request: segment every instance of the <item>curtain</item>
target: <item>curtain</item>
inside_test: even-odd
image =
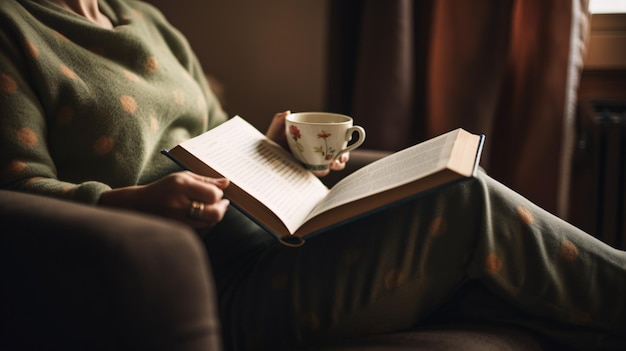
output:
[[[368,129],[368,138],[363,147],[388,150],[397,150],[458,127],[486,135],[486,143],[481,165],[494,177],[547,210],[566,218],[572,154],[574,147],[574,120],[576,92],[587,40],[589,19],[588,0],[424,0],[352,0],[330,2],[328,102],[328,109],[352,115],[356,122]]]

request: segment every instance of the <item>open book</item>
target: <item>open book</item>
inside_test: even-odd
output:
[[[319,178],[303,168],[291,153],[272,141],[241,117],[235,116],[217,127],[162,152],[184,168],[204,176],[229,178],[232,184],[225,190],[225,195],[235,205],[255,221],[289,245],[301,244],[306,237],[320,232],[338,224],[405,199],[412,198],[437,187],[475,176],[485,136],[472,134],[462,129],[455,130],[392,154],[357,170],[328,189]]]

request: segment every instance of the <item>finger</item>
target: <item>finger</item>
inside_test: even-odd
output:
[[[229,186],[230,182],[227,178],[218,178],[206,177],[190,172],[186,173],[193,181],[190,187],[187,187],[185,194],[190,200],[198,200],[208,204],[212,204],[222,199],[224,195],[224,190]]]
[[[212,184],[220,188],[221,189],[225,189],[230,183],[230,181],[226,178],[215,178],[202,176],[192,172],[189,172],[189,175],[194,179],[200,182],[205,183]]]
[[[228,207],[231,202],[227,199],[223,199],[215,203],[207,206],[206,206],[200,218],[202,221],[210,223],[216,223],[220,222],[223,218]]]
[[[284,148],[288,148],[285,132],[285,119],[291,112],[288,110],[283,112],[275,114],[271,123],[266,133],[266,137],[276,142]]]
[[[342,154],[339,159],[340,161],[341,162],[345,164],[346,163],[350,160],[350,152],[346,152]]]
[[[223,190],[224,189],[225,189],[229,186],[230,182],[230,180],[226,178],[206,178],[205,176],[204,181],[206,183],[212,184]]]
[[[283,112],[275,114],[271,122],[267,132],[266,135],[271,138],[281,134],[284,129],[285,119],[290,113],[290,111],[288,110]]]
[[[329,169],[334,171],[338,171],[342,170],[346,167],[346,163],[339,160],[335,160],[329,165]]]
[[[328,168],[324,170],[312,171],[313,174],[318,177],[323,177],[329,174],[330,172],[330,168]]]
[[[280,125],[284,124],[285,118],[292,112],[289,110],[285,110],[287,111],[280,112],[275,114],[273,120],[273,124]]]
[[[221,200],[224,196],[224,190],[212,183],[206,182],[198,182],[185,188],[184,196],[188,198],[190,202],[193,200],[202,202],[210,205],[215,203]]]
[[[345,169],[346,165],[346,164],[349,160],[350,156],[349,152],[344,152],[346,153],[341,154],[338,159],[334,160],[329,166],[330,169],[334,171],[339,171]]]
[[[218,223],[223,219],[229,205],[230,205],[230,201],[226,199],[223,199],[215,203],[208,205],[204,204],[201,206],[201,210],[191,211],[189,215],[189,222],[193,227],[198,228],[209,227],[214,225]]]

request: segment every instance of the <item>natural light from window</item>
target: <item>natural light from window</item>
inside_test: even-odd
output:
[[[626,13],[626,0],[590,0],[589,7],[591,14],[602,13]]]

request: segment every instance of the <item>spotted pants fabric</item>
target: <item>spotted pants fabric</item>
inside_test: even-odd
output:
[[[509,309],[479,304],[472,293],[465,300],[456,299],[456,313],[478,319],[524,325],[538,330],[557,341],[571,344],[574,349],[591,350],[608,337],[626,337],[626,252],[616,250],[538,207],[482,172],[476,177],[344,224],[311,238],[299,248],[286,247],[234,209],[229,211],[226,219],[204,237],[214,271],[218,290],[225,346],[233,350],[286,348],[324,340],[419,328],[420,322],[446,309],[451,298],[470,285],[490,295],[482,301],[495,299]]]

